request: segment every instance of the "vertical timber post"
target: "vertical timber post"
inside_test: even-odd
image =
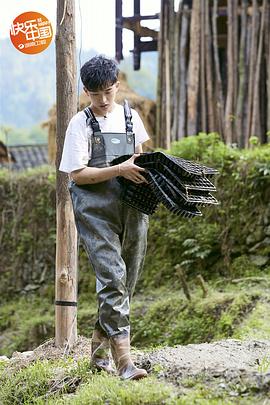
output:
[[[57,0],[57,21],[56,44],[56,101],[57,115],[56,138],[57,147],[56,160],[56,217],[57,221],[56,242],[56,264],[55,287],[55,342],[56,346],[64,346],[68,349],[76,342],[77,338],[77,235],[74,220],[71,202],[67,186],[68,182],[68,176],[58,170],[61,158],[66,129],[71,118],[77,113],[76,70],[76,52],[75,29],[75,0]]]
[[[115,23],[116,21],[115,30],[115,59],[119,62],[123,59],[123,55],[122,50],[123,52],[122,29],[122,0],[116,0],[115,5]]]
[[[133,60],[133,64],[134,70],[138,70],[140,69],[141,61],[141,54],[140,47],[141,39],[139,35],[134,32],[134,41]],[[134,0],[134,17],[140,17],[140,0]],[[135,23],[140,24],[139,20],[138,19]]]

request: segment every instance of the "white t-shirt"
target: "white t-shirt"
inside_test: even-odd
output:
[[[84,112],[80,111],[73,117],[69,123],[66,133],[62,156],[61,162],[59,168],[60,171],[68,173],[86,167],[91,156],[91,139],[92,131],[91,127],[86,125],[86,116]],[[106,118],[102,117],[96,117],[99,123],[101,132],[126,133],[124,110],[123,105],[115,104],[113,111],[109,113]],[[149,138],[139,114],[133,109],[131,109],[132,115],[133,131],[135,134],[135,147],[140,144],[148,140]]]

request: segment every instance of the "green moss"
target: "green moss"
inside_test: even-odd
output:
[[[200,289],[192,289],[192,302],[188,302],[181,291],[177,292],[168,291],[159,295],[163,298],[158,298],[153,301],[135,304],[132,313],[131,320],[133,335],[133,343],[139,346],[169,345],[208,342],[222,338],[226,338],[231,337],[235,329],[253,308],[259,296],[254,292],[238,292],[238,296],[231,292],[220,292],[209,290],[207,298],[202,299]]]
[[[270,304],[267,300],[262,297],[262,301],[258,302],[251,312],[246,316],[238,326],[233,334],[233,338],[246,340],[247,339],[269,339],[270,333]]]
[[[169,290],[164,287],[143,296],[135,295],[131,309],[132,342],[135,346],[148,348],[165,344],[169,345],[205,342],[233,336],[252,311],[261,294],[261,290],[252,288],[248,291],[238,289],[235,294],[236,287],[228,285],[227,291],[219,292],[208,286],[208,296],[202,299],[200,287],[194,287],[191,291],[192,301],[188,301],[181,290]],[[2,338],[0,346],[0,353],[9,356],[15,351],[31,350],[54,335],[54,307],[53,303],[42,298],[38,298],[34,297],[23,297],[15,303],[3,305],[0,318],[0,331],[2,331]],[[97,317],[97,305],[94,296],[83,295],[79,297],[78,316],[78,333],[90,338]],[[268,330],[266,325],[261,325],[264,329],[265,334]]]

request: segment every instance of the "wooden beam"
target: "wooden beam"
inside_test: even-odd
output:
[[[123,26],[122,9],[122,0],[116,0],[115,7],[115,58],[119,63],[121,59],[122,61],[123,59],[123,55],[122,51],[123,51],[122,30]]]
[[[140,68],[141,57],[140,46],[140,35],[137,35],[135,31],[134,33],[134,43],[133,56],[133,60],[134,70],[139,70]],[[134,16],[140,16],[140,0],[134,0]]]
[[[67,185],[68,185],[68,175],[57,170],[56,173],[56,207],[57,223],[56,246],[55,302],[55,342],[56,346],[64,346],[67,350],[77,341],[77,235],[74,220],[72,206]],[[57,0],[57,7],[56,57],[56,103],[57,115],[56,138],[57,143],[56,168],[58,169],[61,159],[66,130],[70,119],[77,113],[76,66],[75,11],[75,0]]]

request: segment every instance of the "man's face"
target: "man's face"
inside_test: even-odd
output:
[[[118,91],[119,86],[119,82],[117,80],[117,82],[101,90],[93,91],[87,90],[85,87],[84,89],[86,93],[89,97],[91,102],[90,106],[97,115],[105,115],[109,112],[112,111],[117,91]]]

